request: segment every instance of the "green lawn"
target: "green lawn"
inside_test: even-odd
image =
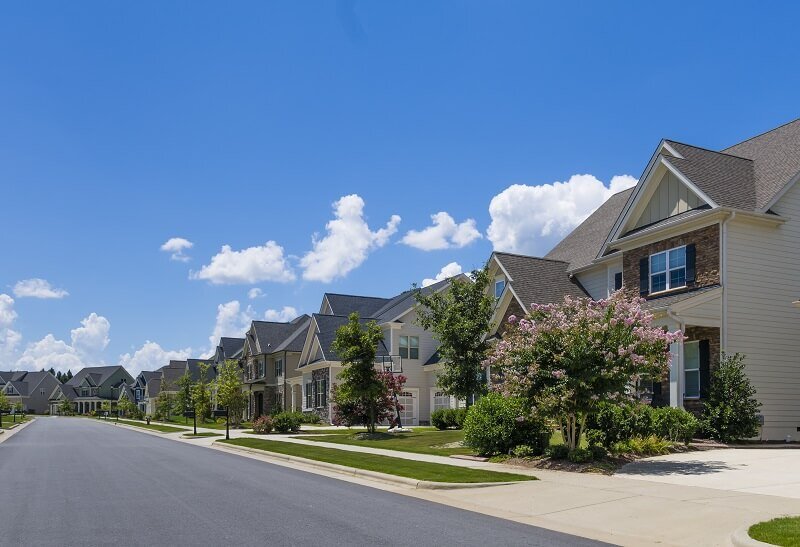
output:
[[[119,423],[156,431],[163,433],[185,432],[188,431],[184,428],[175,427],[154,423],[148,424],[144,422],[134,421],[121,419],[117,422]],[[116,420],[109,419],[108,422],[116,422]]]
[[[25,417],[20,415],[16,416],[16,422],[14,421],[14,417],[10,415],[2,415],[2,429],[9,429],[30,419],[27,414]]]
[[[456,447],[444,447],[449,444],[463,441],[464,433],[460,430],[420,430],[415,427],[413,432],[392,434],[383,433],[373,439],[363,440],[356,439],[353,432],[319,435],[301,435],[296,438],[319,442],[326,442],[350,445],[363,446],[416,453],[446,456],[461,454],[470,454],[474,452],[470,449],[462,446]]]
[[[197,421],[197,428],[202,428],[220,430],[225,430],[226,426],[224,421],[218,422],[205,422]],[[187,422],[182,418],[177,418],[167,421],[157,422],[181,427],[186,427],[193,428],[193,420],[189,418]],[[252,427],[249,422],[241,422],[241,428]],[[231,430],[235,430],[234,429],[231,425]]]
[[[188,433],[182,436],[188,438],[211,437],[219,437],[224,435],[220,433],[208,432],[198,432],[197,434],[189,433]]]
[[[423,462],[379,455],[362,453],[270,440],[247,438],[218,441],[218,442],[300,457],[335,464],[415,479],[436,482],[460,483],[498,482],[535,480],[534,477],[509,473],[480,470],[435,463]]]
[[[759,523],[750,527],[749,532],[750,537],[759,541],[775,545],[790,547],[800,547],[800,517],[784,517],[775,519],[765,522]]]

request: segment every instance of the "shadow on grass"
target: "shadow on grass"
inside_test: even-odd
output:
[[[723,461],[700,461],[698,460],[680,461],[644,460],[624,465],[615,475],[665,476],[674,475],[706,475],[736,469]]]

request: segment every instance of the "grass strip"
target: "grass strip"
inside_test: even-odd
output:
[[[473,450],[463,446],[451,447],[445,446],[463,441],[463,431],[455,430],[435,431],[414,431],[414,432],[390,434],[379,432],[371,438],[363,439],[356,438],[354,434],[346,435],[334,434],[297,436],[297,438],[317,442],[325,442],[356,446],[360,446],[443,456],[471,454]]]
[[[750,527],[748,532],[751,538],[767,543],[787,547],[800,547],[800,517],[783,517],[756,524]]]
[[[119,420],[118,423],[156,431],[163,433],[186,432],[187,430],[183,428],[180,428],[151,423],[149,425],[145,423],[141,422],[126,420]]]
[[[521,481],[536,480],[532,476],[468,468],[436,463],[424,462],[386,456],[334,449],[286,442],[247,438],[217,441],[218,442],[319,461],[419,480],[449,483],[480,483]]]
[[[189,433],[188,433],[182,436],[186,438],[211,437],[220,437],[224,435],[220,433],[206,432],[198,432],[197,434]]]

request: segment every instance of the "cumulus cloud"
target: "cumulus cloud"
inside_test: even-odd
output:
[[[536,255],[545,253],[564,236],[584,220],[612,195],[635,185],[638,180],[628,175],[614,176],[608,186],[592,175],[573,175],[568,181],[534,186],[515,184],[505,189],[491,200],[489,211],[492,220],[487,232],[487,237],[493,244],[494,250]]]
[[[120,355],[118,364],[125,367],[130,374],[135,377],[141,372],[145,370],[155,370],[167,364],[171,360],[185,360],[191,356],[191,348],[187,348],[178,350],[166,350],[157,343],[148,340],[138,349],[132,353],[127,353]]]
[[[259,288],[255,287],[257,288],[251,288],[248,292],[248,298],[252,300],[252,299],[256,299],[264,296],[264,292]]]
[[[109,342],[110,322],[104,317],[93,312],[81,321],[82,326],[71,330],[71,335],[72,347],[78,351],[87,354],[95,354],[100,352],[106,348]]]
[[[401,219],[399,215],[392,215],[385,227],[375,231],[371,231],[364,217],[364,200],[355,194],[342,197],[333,204],[335,218],[326,224],[326,235],[319,240],[315,234],[312,240],[312,250],[302,257],[300,263],[303,269],[303,279],[327,283],[346,275],[365,261],[370,251],[385,245],[396,231]]]
[[[38,278],[29,279],[18,281],[13,288],[14,295],[20,298],[26,297],[44,299],[61,299],[70,294],[65,290],[53,287],[48,281]]]
[[[11,328],[17,317],[17,313],[14,309],[14,299],[6,294],[0,294],[0,369],[7,369],[12,368],[11,364],[14,360],[15,351],[22,338],[21,334]]]
[[[160,250],[165,252],[169,252],[171,261],[172,260],[184,262],[190,261],[191,257],[185,254],[185,251],[193,247],[194,243],[182,237],[174,237],[169,239],[163,244],[161,245]]]
[[[426,278],[422,280],[422,286],[426,287],[448,278],[462,273],[462,266],[456,262],[451,262],[441,268],[438,274],[433,278]]]
[[[274,241],[268,241],[262,246],[250,247],[236,252],[228,245],[224,245],[219,253],[212,257],[210,264],[203,266],[199,272],[192,272],[189,278],[206,280],[214,284],[252,284],[266,281],[283,282],[289,282],[295,280],[295,275],[285,257],[283,248]]]
[[[256,314],[252,308],[248,306],[245,310],[241,310],[241,303],[237,300],[218,305],[215,324],[209,339],[211,351],[216,347],[221,337],[236,337],[241,338],[249,327],[252,320],[256,319]]]
[[[269,309],[264,313],[264,320],[276,322],[287,322],[292,320],[299,315],[296,309],[290,306],[284,306],[281,310]]]
[[[47,334],[44,338],[36,342],[29,344],[18,361],[16,366],[17,370],[28,370],[32,371],[53,368],[57,371],[65,372],[70,369],[74,372],[86,366],[77,351],[73,347],[62,340],[57,339],[51,334]]]
[[[432,225],[419,231],[410,229],[400,241],[409,246],[426,251],[439,250],[451,248],[461,248],[482,237],[481,233],[476,229],[476,223],[474,219],[469,219],[457,224],[451,215],[444,211],[431,215]]]
[[[6,294],[0,294],[0,328],[4,328],[12,326],[18,315],[14,308],[14,299]]]

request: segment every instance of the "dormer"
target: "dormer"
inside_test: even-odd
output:
[[[708,203],[682,181],[681,177],[663,163],[657,168],[654,179],[658,182],[650,185],[643,194],[637,207],[634,211],[624,233],[651,225],[671,217],[696,209],[708,207]]]

